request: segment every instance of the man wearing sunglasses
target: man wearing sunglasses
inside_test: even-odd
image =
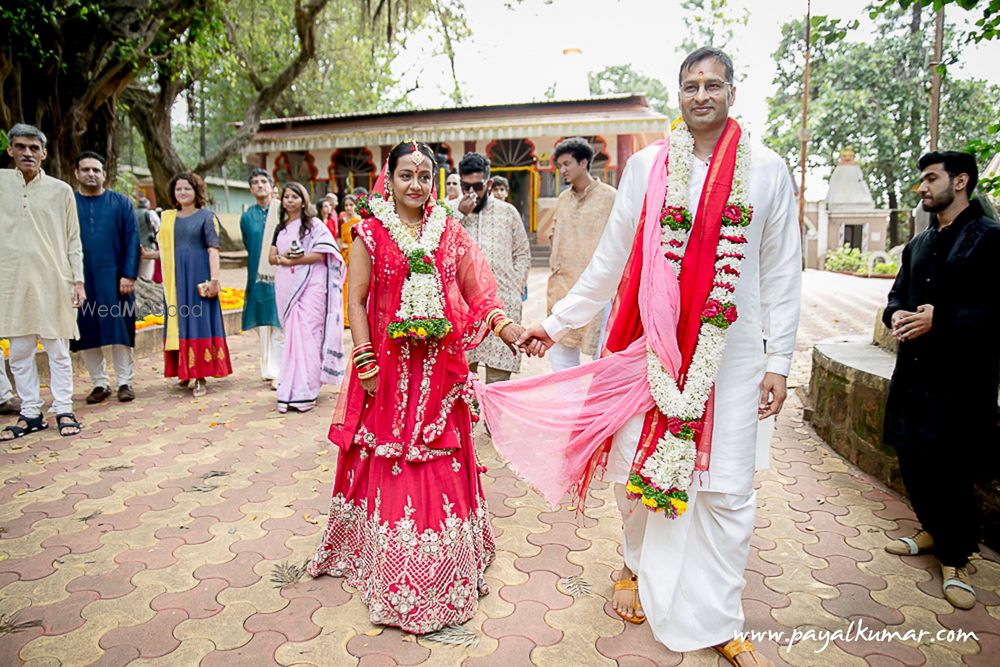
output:
[[[478,153],[466,153],[459,165],[460,184],[462,195],[457,208],[463,216],[462,223],[486,257],[497,282],[497,292],[508,316],[518,322],[521,318],[521,295],[526,285],[530,263],[530,246],[521,216],[513,205],[499,200],[490,194],[493,182],[490,176],[490,163],[486,157]],[[507,347],[498,337],[490,336],[479,346],[468,354],[470,370],[476,372],[480,363],[486,367],[486,383],[506,380],[520,368],[520,355],[513,356]]]

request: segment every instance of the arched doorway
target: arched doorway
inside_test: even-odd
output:
[[[331,156],[331,163],[328,170],[331,184],[342,201],[343,196],[351,192],[357,187],[362,187],[370,191],[373,186],[376,176],[376,169],[372,153],[367,147],[339,149]]]
[[[538,187],[537,157],[534,143],[527,139],[502,139],[491,141],[485,150],[491,164],[491,174],[505,176],[510,182],[510,192],[508,200],[519,212],[528,230],[534,232],[536,228],[536,203]]]
[[[294,181],[301,183],[310,189],[318,176],[318,170],[315,164],[315,157],[309,151],[298,151],[287,153],[281,153],[276,159],[272,174],[276,183],[283,183]]]

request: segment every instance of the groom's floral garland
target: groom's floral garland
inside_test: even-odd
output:
[[[722,225],[716,253],[715,272],[712,289],[701,311],[701,325],[695,350],[682,391],[664,368],[655,352],[647,348],[648,381],[654,401],[667,420],[667,430],[639,472],[631,472],[626,489],[632,498],[641,498],[644,505],[655,511],[664,511],[669,518],[677,518],[687,509],[688,492],[695,466],[696,441],[704,427],[706,405],[719,370],[726,342],[727,330],[738,318],[734,295],[747,242],[746,229],[751,223],[753,211],[748,202],[750,151],[748,134],[743,132],[739,141],[731,193],[722,215]],[[668,160],[669,172],[666,196],[661,214],[661,248],[678,276],[694,218],[687,206],[694,145],[692,136],[683,123],[672,132]]]
[[[432,206],[419,238],[414,238],[407,230],[398,216],[394,204],[377,194],[359,200],[358,209],[362,215],[374,217],[380,221],[409,263],[409,273],[402,286],[400,304],[393,322],[388,325],[388,333],[391,338],[398,339],[407,337],[419,340],[433,340],[442,338],[452,332],[452,325],[444,315],[444,298],[434,261],[434,255],[446,226],[448,211],[444,206]]]

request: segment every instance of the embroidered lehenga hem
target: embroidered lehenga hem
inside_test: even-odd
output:
[[[349,501],[339,494],[332,499],[324,545],[308,565],[308,573],[313,577],[325,574],[346,579],[347,583],[359,591],[372,623],[397,627],[412,634],[424,634],[448,626],[465,623],[475,614],[479,597],[489,593],[484,572],[495,558],[495,546],[484,498],[476,498],[476,509],[465,518],[458,517],[446,496],[441,497],[444,515],[437,529],[429,527],[420,530],[413,516],[416,511],[408,498],[403,517],[393,523],[381,519],[381,496],[379,492],[370,514],[367,500]]]

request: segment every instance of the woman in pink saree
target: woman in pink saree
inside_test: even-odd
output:
[[[484,572],[495,556],[495,547],[472,440],[471,404],[474,398],[464,351],[477,346],[491,331],[511,345],[524,330],[503,315],[490,267],[461,225],[433,202],[434,153],[424,144],[408,143],[395,146],[369,200],[360,206],[363,218],[353,229],[356,241],[351,247],[349,308],[354,342],[353,364],[335,412],[328,437],[340,449],[327,530],[307,570],[313,577],[325,574],[343,577],[362,594],[372,622],[420,634],[468,621],[476,611],[479,596],[488,593]]]
[[[322,221],[312,217],[308,194],[302,185],[290,181],[282,189],[281,212],[270,250],[270,264],[276,265],[275,290],[278,313],[285,338],[281,373],[277,391],[277,409],[281,414],[290,409],[305,412],[314,408],[322,384],[340,385],[344,378],[343,326],[341,299],[345,268],[334,238]]]

